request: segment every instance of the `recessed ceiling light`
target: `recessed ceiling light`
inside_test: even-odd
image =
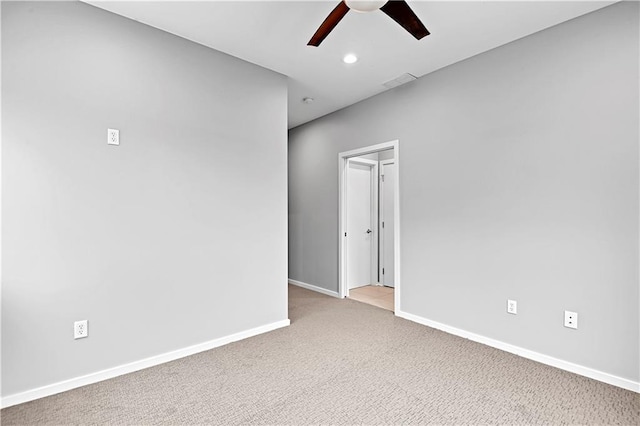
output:
[[[356,55],[352,54],[348,54],[344,56],[343,61],[344,63],[351,64],[355,63],[358,59]]]
[[[314,98],[308,97],[304,97],[302,100],[302,102],[306,104],[310,104],[314,102]]]

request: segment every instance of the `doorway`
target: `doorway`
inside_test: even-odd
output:
[[[340,184],[339,211],[339,290],[341,298],[348,297],[398,312],[400,308],[399,204],[398,153],[398,141],[391,141],[339,154],[339,180]]]

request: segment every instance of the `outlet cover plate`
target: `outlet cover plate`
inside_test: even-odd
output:
[[[564,313],[564,326],[569,328],[576,329],[578,328],[578,315],[576,312],[566,311]]]
[[[107,143],[110,145],[119,145],[119,130],[109,128],[108,131]]]
[[[507,303],[507,311],[508,313],[516,315],[517,313],[517,301],[513,300],[508,300]]]
[[[74,339],[86,338],[88,335],[88,321],[86,320],[80,320],[82,321],[78,321],[74,322]]]

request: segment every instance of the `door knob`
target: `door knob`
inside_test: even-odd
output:
[[[368,234],[372,232],[372,230],[371,229],[367,229],[366,233]]]

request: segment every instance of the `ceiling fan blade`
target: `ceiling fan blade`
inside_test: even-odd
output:
[[[381,10],[404,28],[417,39],[419,40],[430,34],[426,28],[406,2],[403,0],[391,0],[379,9]]]
[[[317,47],[327,36],[347,13],[351,9],[343,2],[345,1],[341,1],[328,16],[320,26],[316,32],[308,43],[308,45]]]

